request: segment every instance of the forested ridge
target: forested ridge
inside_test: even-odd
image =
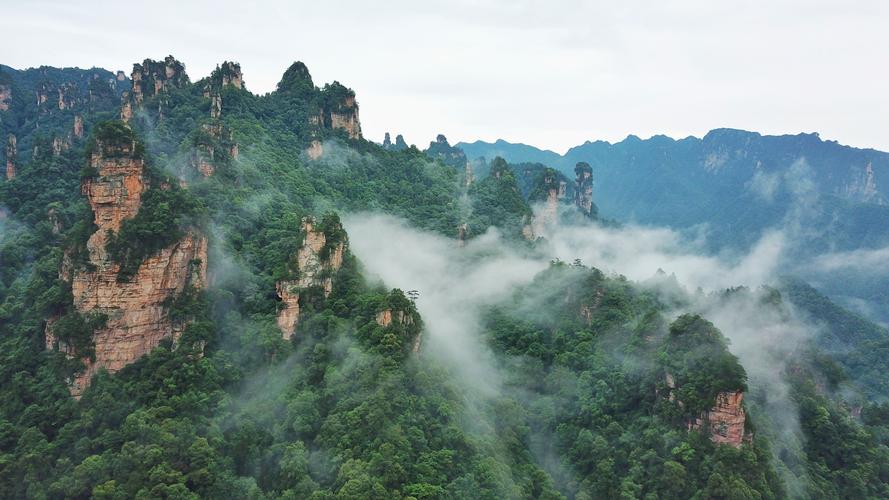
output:
[[[193,82],[173,56],[137,64],[129,76],[101,70],[0,67],[0,89],[10,95],[0,113],[8,176],[0,182],[0,455],[0,498],[884,498],[889,496],[889,415],[880,354],[889,337],[884,329],[841,308],[803,282],[789,278],[774,288],[690,292],[637,283],[583,263],[554,260],[535,279],[484,310],[478,330],[500,385],[490,394],[467,387],[458,367],[429,352],[425,321],[417,309],[425,291],[390,289],[363,268],[341,219],[358,211],[395,215],[415,228],[453,239],[455,246],[496,233],[520,255],[545,252],[546,224],[598,224],[590,164],[578,162],[574,178],[543,164],[510,163],[499,157],[475,164],[441,135],[427,148],[369,142],[361,133],[355,92],[338,82],[318,86],[302,62],[288,67],[274,93],[252,94],[237,63],[224,62],[209,76]],[[804,313],[822,329],[791,354],[784,373],[792,415],[778,415],[701,303],[716,309],[735,299],[781,319]],[[777,420],[788,417],[798,424],[799,439],[786,439]],[[140,343],[147,331],[156,341]]]

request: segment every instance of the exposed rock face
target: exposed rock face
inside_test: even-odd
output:
[[[143,174],[144,162],[137,155],[134,142],[105,143],[97,142],[90,160],[98,175],[83,182],[82,190],[89,200],[98,229],[88,240],[90,268],[73,270],[71,281],[75,308],[82,314],[97,312],[105,314],[108,318],[105,326],[94,333],[95,361],[85,360],[86,370],[75,378],[71,387],[72,395],[79,396],[88,385],[92,376],[101,368],[114,372],[147,354],[165,338],[178,338],[185,325],[175,323],[168,315],[165,304],[190,287],[202,288],[206,282],[207,239],[192,230],[178,241],[142,262],[135,275],[127,281],[118,281],[119,266],[106,252],[109,231],[118,231],[123,221],[137,215],[141,202],[141,196],[148,186]],[[47,337],[47,344],[51,346],[54,339]]]
[[[122,101],[120,114],[120,118],[122,122],[128,123],[132,119],[134,114],[133,109],[132,100],[130,92],[124,92],[122,95]]]
[[[95,223],[99,228],[91,237],[88,244],[92,259],[94,251],[103,251],[107,231],[118,232],[122,221],[134,217],[141,206],[141,196],[148,186],[143,176],[144,160],[136,155],[136,143],[117,143],[107,144],[97,141],[90,158],[90,166],[98,171],[98,176],[85,179],[82,184],[82,193],[86,195],[94,214]]]
[[[76,115],[74,118],[74,122],[72,130],[73,137],[79,139],[83,137],[84,133],[84,128],[83,119],[81,115]]]
[[[231,131],[220,123],[202,125],[202,130],[206,135],[206,140],[199,140],[195,147],[194,153],[192,159],[192,165],[205,177],[209,177],[215,173],[219,161],[224,159],[224,154],[227,153],[230,159],[236,159],[238,155],[238,147],[233,140],[233,135]],[[222,156],[221,158],[219,148],[222,148]]]
[[[582,214],[588,217],[593,217],[593,209],[592,194],[593,182],[592,169],[588,163],[584,162],[578,162],[575,167],[576,178],[575,197],[575,204]]]
[[[464,187],[469,187],[475,182],[475,177],[473,167],[471,162],[467,161],[465,165],[464,172]]]
[[[463,222],[459,225],[457,229],[457,247],[461,247],[465,246],[467,237],[468,227],[468,223]]]
[[[357,104],[354,92],[348,89],[337,82],[324,87],[324,102],[321,106],[317,115],[310,117],[310,123],[325,129],[336,130],[344,130],[350,139],[361,139],[361,130]]]
[[[37,89],[37,104],[42,113],[50,112],[52,109],[63,110],[71,109],[82,102],[79,92],[77,84],[72,82],[63,83],[58,86],[49,82],[42,82]]]
[[[77,102],[77,88],[76,84],[64,84],[57,89],[58,95],[58,110],[64,110],[73,108]]]
[[[309,147],[306,151],[310,159],[315,160],[319,159],[323,154],[323,146],[321,142],[317,140],[311,142]]]
[[[5,111],[9,109],[12,94],[10,86],[6,85],[0,85],[0,111]]]
[[[412,316],[404,311],[400,310],[394,310],[390,308],[378,312],[375,319],[376,323],[382,327],[387,328],[394,324],[401,325],[410,326],[414,324],[414,320]],[[415,353],[419,352],[421,345],[421,335],[417,334],[411,345],[411,351]]]
[[[361,130],[358,112],[358,106],[353,95],[346,98],[337,110],[331,111],[329,115],[330,119],[330,127],[334,129],[340,129],[345,130],[350,139],[357,139],[361,137]]]
[[[240,65],[235,62],[225,61],[215,69],[211,75],[211,82],[218,88],[231,85],[238,89],[243,89],[243,79]]]
[[[872,163],[869,161],[863,170],[857,170],[853,175],[851,180],[845,184],[842,194],[848,197],[859,201],[883,205],[887,202],[882,196],[878,190],[875,177]]]
[[[277,293],[282,302],[282,308],[278,311],[277,322],[285,339],[291,338],[294,332],[299,318],[300,304],[300,293],[306,289],[316,287],[320,288],[325,298],[331,293],[333,285],[333,274],[342,267],[346,241],[340,241],[328,245],[327,237],[323,231],[316,229],[314,218],[307,217],[302,220],[302,229],[304,236],[302,244],[298,250],[295,263],[297,278],[292,280],[281,280],[276,285]],[[341,227],[337,230],[342,231]]]
[[[211,97],[210,117],[216,119],[221,116],[222,106],[222,100],[220,94],[214,94]]]
[[[547,228],[555,226],[558,222],[558,209],[560,201],[565,197],[566,189],[565,183],[558,180],[555,171],[547,171],[544,175],[543,183],[546,190],[546,197],[540,210],[534,217],[532,225],[533,234],[540,235],[546,234]]]
[[[16,136],[12,134],[9,134],[6,149],[6,179],[10,180],[14,178],[16,174],[17,146],[16,148]]]
[[[743,391],[722,392],[717,395],[716,405],[694,421],[689,423],[689,429],[707,428],[711,441],[718,444],[728,444],[735,447],[739,447],[750,438],[745,433],[746,414],[742,405]]]
[[[163,62],[145,59],[142,64],[134,64],[131,75],[132,83],[132,91],[129,97],[135,106],[141,106],[144,100],[166,92],[172,88],[180,88],[189,83],[189,78],[185,71],[184,65],[172,56],[167,56]]]
[[[70,147],[71,143],[70,138],[64,138],[56,136],[52,141],[52,150],[54,156],[59,156],[63,151],[67,151]]]

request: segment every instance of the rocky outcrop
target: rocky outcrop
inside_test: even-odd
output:
[[[440,160],[444,164],[460,169],[464,169],[468,163],[465,153],[459,148],[450,145],[448,141],[444,135],[438,134],[435,141],[430,142],[429,146],[425,152],[431,158]]]
[[[475,181],[474,168],[473,170],[472,162],[467,161],[464,168],[464,176],[463,183],[464,187],[468,188],[472,186]]]
[[[63,151],[67,151],[70,147],[70,139],[66,139],[61,137],[55,136],[57,137],[53,137],[52,144],[52,151],[54,156],[59,156]]]
[[[57,105],[59,110],[64,110],[73,108],[78,101],[77,94],[77,85],[72,83],[65,83],[57,89],[58,97]]]
[[[36,100],[38,107],[42,113],[46,113],[52,110],[66,110],[71,109],[82,103],[82,98],[80,97],[78,85],[72,82],[63,83],[57,86],[49,82],[44,82],[37,86],[36,95]]]
[[[560,181],[555,170],[547,169],[543,174],[542,185],[541,187],[545,194],[542,205],[533,218],[532,227],[534,235],[542,235],[546,233],[548,228],[554,227],[558,222],[558,210],[560,202],[565,196],[566,190],[566,183]]]
[[[115,139],[105,141],[98,139],[92,149],[90,164],[96,175],[83,180],[82,190],[94,212],[94,221],[98,229],[88,240],[89,266],[70,272],[74,307],[81,314],[101,313],[107,317],[104,326],[93,333],[94,360],[84,360],[86,369],[75,377],[70,387],[72,394],[79,397],[97,371],[103,368],[111,372],[117,371],[148,353],[167,338],[177,339],[185,326],[170,318],[166,307],[170,301],[192,287],[202,288],[206,282],[207,239],[193,230],[176,242],[143,261],[134,275],[125,281],[119,278],[120,265],[108,256],[107,247],[109,233],[119,231],[122,222],[135,216],[141,204],[141,198],[149,184],[143,174],[144,164],[134,140]],[[52,348],[54,341],[50,332],[46,343]]]
[[[122,100],[121,106],[120,117],[121,121],[127,123],[133,118],[134,114],[131,93],[129,92],[123,92],[121,100]]]
[[[225,61],[212,72],[210,78],[212,86],[217,89],[230,85],[238,89],[243,89],[243,79],[240,65],[235,62]]]
[[[593,182],[592,168],[587,162],[578,162],[575,167],[576,180],[575,193],[575,204],[582,214],[587,217],[594,217],[592,196]]]
[[[132,91],[123,93],[120,117],[122,121],[127,122],[134,116],[134,110],[141,109],[146,99],[162,95],[175,88],[181,88],[190,83],[188,76],[185,71],[184,65],[172,56],[167,56],[163,62],[146,59],[140,64],[134,64],[131,75]],[[157,102],[158,117],[163,118],[164,102],[161,100]]]
[[[338,83],[338,81],[325,86],[322,92],[321,101],[317,114],[310,117],[310,124],[329,130],[343,130],[350,139],[361,139],[361,130],[357,104],[354,92]]]
[[[8,85],[0,85],[0,111],[5,111],[9,109],[12,95],[11,87]]]
[[[887,202],[878,190],[872,162],[869,161],[862,170],[855,168],[851,179],[843,187],[841,193],[847,197],[862,202],[883,205]]]
[[[331,241],[325,232],[317,228],[313,218],[307,217],[302,220],[301,229],[304,235],[302,243],[297,251],[294,263],[296,279],[280,280],[276,285],[276,290],[282,304],[277,316],[277,323],[285,339],[290,339],[295,331],[299,319],[301,294],[311,288],[318,289],[325,299],[331,293],[333,286],[333,274],[342,267],[346,243],[345,238],[337,238]],[[329,228],[338,233],[344,234],[342,228],[337,221],[335,228]]]
[[[163,62],[145,59],[142,64],[135,63],[131,74],[132,84],[131,96],[136,105],[141,105],[145,99],[152,97],[167,91],[172,88],[180,88],[189,83],[189,79],[183,64],[170,55]]]
[[[322,156],[324,152],[323,146],[320,140],[313,140],[310,144],[306,151],[308,157],[312,160],[316,160]]]
[[[704,412],[701,416],[688,424],[689,429],[705,429],[714,443],[721,444],[726,444],[736,447],[740,447],[742,443],[749,441],[750,436],[745,435],[746,414],[742,404],[744,394],[741,390],[732,392],[720,392],[717,397],[715,406],[708,411]]]
[[[384,149],[395,151],[400,151],[408,148],[409,147],[401,134],[397,135],[394,143],[392,143],[390,133],[386,132],[384,136],[384,140],[382,145]]]
[[[465,222],[458,225],[457,230],[457,247],[464,247],[466,243],[468,230],[468,223]]]
[[[16,143],[17,143],[16,136],[11,133],[8,137],[6,148],[6,179],[10,180],[14,178],[16,174],[17,148]]]
[[[351,139],[359,139],[361,136],[361,130],[357,104],[354,95],[345,98],[343,102],[333,110],[329,111],[330,128],[344,130]]]
[[[205,177],[209,177],[214,174],[220,162],[237,159],[239,152],[238,145],[234,142],[232,131],[220,123],[203,124],[201,130],[204,134],[197,139],[192,157],[192,166]]]
[[[88,164],[98,175],[84,179],[81,187],[82,193],[86,195],[94,215],[94,220],[98,229],[90,238],[88,245],[91,257],[103,257],[96,252],[103,252],[108,231],[118,232],[123,220],[133,218],[141,207],[141,196],[148,187],[147,182],[143,177],[144,161],[137,152],[135,142],[104,142],[97,140],[93,148]]]
[[[81,115],[76,115],[74,118],[74,123],[72,129],[72,133],[73,137],[79,139],[83,137],[84,133],[84,126],[83,119]]]
[[[217,119],[220,118],[222,110],[222,97],[218,94],[212,94],[210,97],[211,100],[210,113],[211,118]]]
[[[383,328],[388,328],[394,324],[409,327],[414,325],[414,318],[407,311],[388,308],[378,312],[375,319],[376,323]],[[421,336],[418,332],[410,344],[412,353],[418,353],[421,347]]]

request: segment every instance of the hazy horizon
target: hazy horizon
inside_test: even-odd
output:
[[[155,2],[150,9],[133,10],[128,4],[100,1],[73,4],[42,0],[6,5],[0,27],[14,43],[0,49],[0,62],[18,69],[41,66],[99,67],[129,72],[134,62],[172,54],[184,63],[192,80],[202,78],[224,59],[240,62],[248,90],[261,94],[272,90],[284,71],[295,59],[306,62],[317,85],[336,80],[356,90],[365,137],[379,142],[387,130],[422,148],[440,132],[452,142],[503,139],[561,153],[588,140],[619,141],[632,134],[644,138],[660,134],[679,139],[726,127],[774,135],[818,132],[822,137],[855,147],[889,150],[889,134],[885,134],[889,103],[885,85],[889,71],[869,55],[889,51],[889,33],[880,21],[889,15],[889,4],[873,1],[857,3],[855,10],[825,2],[807,2],[801,12],[796,1],[756,2],[740,6],[688,1],[663,5],[640,2],[617,6],[601,2],[457,2],[422,4],[395,2],[379,7],[356,2],[309,3],[265,2],[257,7],[231,2]]]

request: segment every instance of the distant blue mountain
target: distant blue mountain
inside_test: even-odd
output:
[[[632,135],[614,144],[603,141],[588,142],[570,149],[565,155],[500,140],[492,144],[479,141],[456,144],[471,158],[500,156],[510,162],[540,162],[558,169],[570,177],[577,162],[587,161],[594,169],[594,200],[604,218],[667,226],[678,229],[705,228],[712,250],[729,248],[746,249],[768,229],[782,229],[797,246],[796,251],[800,259],[827,252],[889,247],[889,154],[871,149],[860,149],[821,139],[817,134],[771,136],[735,129],[716,129],[701,138],[691,137],[677,140],[661,135],[644,140]],[[889,278],[871,275],[867,279],[831,280],[833,286],[855,286],[856,296],[878,301],[884,310],[881,321],[889,321],[889,301],[885,292],[889,287]],[[848,290],[831,289],[833,295],[847,295]]]

